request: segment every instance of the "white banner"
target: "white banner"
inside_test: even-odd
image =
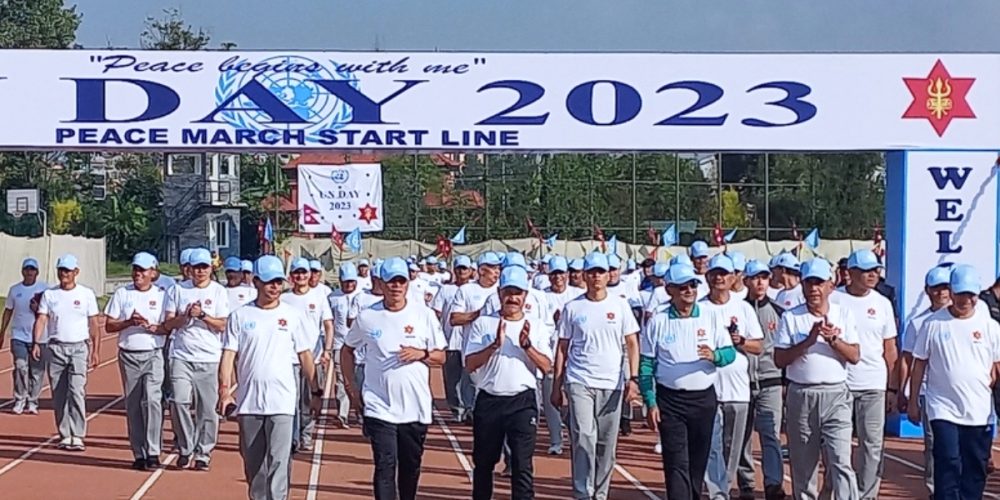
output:
[[[364,232],[382,231],[384,224],[384,215],[382,201],[382,173],[380,164],[312,165],[298,165],[298,204],[299,224],[301,232],[331,234],[333,228],[342,233],[352,231],[357,228]]]
[[[887,194],[887,256],[890,281],[897,287],[901,308],[900,313],[904,320],[930,304],[923,290],[925,274],[934,266],[944,263],[973,265],[978,269],[984,289],[992,284],[1000,270],[1000,254],[998,250],[998,225],[997,152],[910,152],[891,154],[888,159],[888,185],[894,186]]]
[[[1000,147],[1000,54],[640,54],[276,52],[8,50],[0,52],[0,148],[210,150],[392,149],[397,150],[832,150],[985,149]]]

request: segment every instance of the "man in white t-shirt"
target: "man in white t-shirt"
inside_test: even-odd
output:
[[[897,378],[899,385],[897,406],[900,412],[907,412],[910,404],[919,405],[924,447],[924,480],[929,493],[933,498],[934,492],[933,430],[928,418],[925,400],[926,394],[926,373],[922,385],[919,399],[906,397],[913,360],[913,351],[916,345],[922,341],[922,334],[926,332],[922,327],[933,314],[951,304],[950,278],[951,267],[937,266],[926,273],[924,291],[931,303],[927,308],[911,317],[905,326],[901,349],[902,353],[897,362]]]
[[[369,308],[383,300],[384,294],[384,284],[381,280],[381,269],[383,262],[378,261],[373,265],[372,278],[373,286],[371,290],[365,290],[355,294],[350,304],[347,319],[348,330],[352,326],[361,311]],[[354,357],[355,363],[353,373],[358,387],[363,387],[365,375],[365,346],[363,345],[354,350]],[[352,403],[359,423],[363,422],[363,408]],[[362,425],[362,434],[366,432]],[[340,357],[343,358],[343,349]]]
[[[242,269],[242,265],[240,259],[236,257],[228,257],[223,264],[226,280],[225,288],[229,299],[229,307],[231,311],[241,306],[251,302],[256,298],[256,289],[247,287],[243,282]]]
[[[583,259],[577,258],[578,259],[573,259],[568,262],[568,280],[569,286],[581,290],[581,294],[586,291],[586,284],[583,277],[583,273],[584,263]]]
[[[179,468],[191,467],[204,471],[209,469],[212,452],[217,442],[219,419],[215,411],[218,401],[218,366],[222,353],[221,334],[224,330],[229,312],[229,297],[224,287],[212,279],[211,253],[206,249],[197,247],[190,254],[191,280],[180,283],[168,292],[165,299],[166,318],[164,329],[173,330],[169,352],[170,382],[173,395],[171,403],[171,417],[176,436],[179,455],[177,462]]]
[[[524,310],[530,287],[526,270],[516,265],[505,268],[501,273],[498,292],[502,306],[498,311],[478,317],[471,326],[464,354],[467,372],[471,373],[479,392],[476,400],[473,424],[473,460],[475,467],[473,473],[473,498],[492,499],[494,469],[505,446],[510,450],[512,498],[534,498],[532,459],[537,431],[537,372],[548,372],[551,367],[550,334],[547,329],[538,330]]]
[[[730,293],[739,300],[745,300],[747,296],[748,292],[744,282],[744,273],[747,262],[746,256],[739,252],[734,251],[725,253],[732,260],[734,271],[734,277]]]
[[[232,312],[223,335],[223,349],[218,375],[219,414],[236,414],[239,425],[239,441],[249,499],[288,499],[293,435],[293,419],[299,405],[297,391],[298,378],[290,359],[295,357],[302,368],[302,378],[308,383],[301,391],[310,393],[308,411],[317,416],[323,392],[320,388],[314,367],[318,362],[313,356],[315,340],[305,331],[310,328],[301,312],[281,299],[284,270],[283,262],[276,257],[268,255],[257,260],[255,272],[258,295],[254,301]],[[230,394],[230,383],[235,375],[237,384],[235,399]]]
[[[359,312],[345,341],[341,359],[348,377],[345,384],[355,406],[364,404],[364,428],[371,442],[375,469],[373,483],[375,499],[415,500],[417,493],[424,442],[428,426],[432,421],[432,397],[430,389],[430,367],[444,364],[446,342],[438,320],[430,308],[409,299],[407,291],[409,278],[408,266],[401,258],[391,258],[382,263],[381,276],[384,287],[384,300]],[[365,379],[363,387],[358,387],[351,373],[354,363],[353,351],[363,345],[366,351]]]
[[[351,261],[340,264],[339,273],[340,288],[332,293],[328,298],[329,305],[333,314],[333,352],[329,354],[334,364],[336,397],[338,404],[338,420],[343,428],[349,428],[350,400],[344,387],[344,377],[339,355],[348,331],[348,319],[351,303],[356,295],[362,292],[359,283],[359,278],[357,270]]]
[[[460,286],[454,298],[449,316],[452,327],[452,335],[460,335],[463,340],[462,344],[463,350],[466,338],[465,333],[465,326],[471,324],[480,314],[490,295],[495,293],[502,260],[499,255],[492,252],[485,252],[478,257],[477,264],[478,276],[476,281]],[[465,418],[472,413],[475,394],[475,388],[466,372],[462,381],[461,400],[465,407],[460,417]]]
[[[303,388],[309,383],[302,375],[309,372],[322,373],[324,366],[328,366],[330,361],[329,354],[333,349],[333,316],[328,299],[328,294],[324,294],[323,286],[311,287],[311,275],[310,264],[305,258],[295,258],[290,267],[290,275],[291,289],[281,294],[281,301],[290,306],[304,316],[305,335],[312,347],[312,357],[318,365],[308,370],[298,364],[297,354],[290,360],[299,378],[298,388],[299,404],[293,424],[293,451],[313,451],[313,435],[316,424],[309,412],[310,398]],[[319,375],[318,380],[324,378]]]
[[[48,368],[55,418],[60,437],[59,448],[71,451],[81,451],[85,450],[86,418],[85,390],[89,367],[96,367],[99,361],[100,341],[99,311],[93,290],[77,283],[76,279],[79,273],[78,261],[74,255],[68,254],[59,258],[56,263],[59,286],[44,290],[38,306],[38,313],[33,329],[34,344],[31,355],[37,360],[41,360],[41,349],[47,335],[48,343]]]
[[[719,409],[716,415],[711,451],[706,471],[706,484],[710,498],[714,500],[729,500],[732,483],[735,479],[747,427],[750,399],[749,359],[746,354],[761,354],[763,346],[763,332],[752,307],[745,301],[730,293],[730,288],[737,276],[732,258],[724,254],[717,254],[710,259],[706,276],[710,289],[709,295],[698,302],[702,313],[715,315],[717,323],[725,327],[735,348],[735,357],[733,362],[716,370],[718,377],[715,384]]]
[[[633,311],[639,307],[640,303],[638,287],[632,286],[624,281],[621,271],[623,264],[620,258],[614,254],[608,254],[609,270],[609,279],[607,287],[609,293],[625,301]],[[619,433],[623,436],[628,436],[632,433],[631,422],[633,418],[632,401],[623,398],[619,427]],[[623,371],[630,372],[627,357],[623,361]],[[636,316],[637,322],[640,316]]]
[[[565,258],[561,256],[555,256],[549,261],[548,268],[549,272],[548,279],[550,286],[544,289],[555,328],[551,337],[549,349],[554,353],[558,342],[558,324],[564,305],[582,295],[579,289],[568,286],[568,264]],[[542,400],[550,442],[548,453],[552,455],[561,455],[563,451],[563,441],[562,437],[563,417],[561,409],[552,405],[552,390],[554,382],[554,372],[544,373],[542,384]]]
[[[816,479],[821,451],[828,471],[827,480],[832,482],[832,497],[839,499],[857,499],[857,483],[851,462],[852,414],[851,395],[847,385],[847,364],[857,364],[861,357],[855,318],[851,312],[830,300],[833,289],[832,267],[826,260],[817,258],[801,264],[802,288],[806,302],[785,312],[781,317],[775,339],[774,361],[777,366],[784,369],[789,382],[786,400],[788,447],[794,498],[818,498]]]
[[[718,369],[732,363],[736,355],[730,335],[719,321],[719,316],[703,312],[697,301],[698,278],[693,267],[685,263],[677,263],[670,266],[663,276],[672,301],[666,307],[660,308],[644,327],[641,344],[640,380],[643,400],[647,408],[647,423],[662,441],[661,457],[668,498],[689,499],[700,498],[709,454],[717,408],[717,393],[714,387]]]
[[[310,270],[309,285],[312,288],[317,288],[320,290],[323,297],[328,297],[332,290],[325,282],[325,271],[320,260],[308,260]]]
[[[361,290],[370,290],[372,287],[372,277],[370,274],[371,268],[371,264],[368,259],[361,259],[356,267],[358,276],[357,281],[357,287]]]
[[[992,416],[991,385],[1000,360],[1000,325],[987,314],[976,310],[981,288],[979,275],[972,266],[958,265],[952,268],[949,282],[952,304],[932,314],[923,324],[913,351],[914,362],[910,382],[911,398],[924,397],[928,419],[933,430],[934,498],[982,498],[987,478],[987,465],[991,452],[992,433],[990,427]],[[920,422],[920,409],[911,403],[908,407],[908,419],[914,423]],[[926,394],[921,391],[926,379]]]
[[[849,366],[847,384],[852,394],[854,432],[858,440],[858,446],[855,467],[861,500],[874,499],[878,497],[883,469],[883,438],[885,430],[885,417],[887,413],[894,413],[897,383],[893,371],[897,357],[896,339],[897,335],[896,320],[890,301],[875,290],[882,266],[873,252],[867,248],[853,251],[848,260],[850,282],[846,287],[839,289],[831,295],[831,300],[852,313],[856,323],[861,354],[860,362]],[[894,392],[887,397],[887,388]]]
[[[154,257],[155,267],[153,271],[153,285],[158,287],[165,291],[176,285],[176,280],[173,278],[162,274],[159,268],[159,262]]]
[[[695,270],[698,281],[699,279],[698,292],[699,299],[708,295],[709,289],[705,275],[707,271],[710,254],[708,244],[704,241],[699,240],[693,242],[689,249],[690,264]],[[677,257],[671,260],[671,264],[675,263]]]
[[[42,349],[43,356],[36,360],[31,355],[32,343],[32,329],[35,321],[40,295],[47,287],[45,283],[37,280],[39,272],[39,265],[36,259],[29,257],[22,262],[22,281],[12,286],[7,294],[0,329],[0,347],[2,347],[7,326],[12,326],[10,347],[13,360],[13,387],[14,405],[12,410],[14,414],[21,414],[27,409],[28,414],[38,415],[38,401],[43,383],[43,376],[46,369],[47,349]]]
[[[446,399],[456,422],[464,421],[464,412],[466,405],[462,400],[461,385],[463,370],[463,362],[462,353],[463,343],[460,331],[456,335],[450,320],[452,305],[460,287],[470,281],[473,274],[471,258],[460,254],[454,260],[454,283],[446,283],[441,285],[431,302],[430,306],[434,310],[442,324],[444,334],[448,344],[446,350],[446,360],[442,369],[445,388]],[[472,405],[471,400],[467,406]]]
[[[241,260],[241,271],[243,278],[243,283],[245,287],[256,289],[253,284],[253,262],[249,260]]]
[[[150,253],[140,252],[132,258],[132,283],[117,289],[105,308],[106,323],[105,328],[108,333],[118,333],[118,355],[125,401],[126,418],[129,441],[134,460],[131,467],[136,470],[154,470],[160,468],[159,456],[162,438],[163,413],[161,392],[164,376],[163,348],[166,332],[161,327],[165,319],[165,291],[154,285],[155,258]]]
[[[607,288],[610,266],[606,254],[594,252],[584,258],[584,273],[588,288],[586,294],[566,304],[560,317],[552,400],[554,406],[562,408],[564,387],[569,401],[569,426],[571,441],[571,466],[574,498],[606,499],[614,466],[623,397],[630,400],[638,396],[637,376],[638,368],[638,324],[627,302],[616,295],[611,295]],[[629,360],[630,374],[623,371],[623,359],[626,355]]]
[[[774,276],[778,277],[781,288],[777,293],[774,299],[779,305],[787,310],[789,310],[805,302],[801,283],[800,264],[797,258],[790,253],[784,252],[775,257],[772,267],[772,272]]]

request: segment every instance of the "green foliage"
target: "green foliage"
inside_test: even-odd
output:
[[[50,205],[51,209],[51,222],[49,228],[50,232],[54,234],[63,234],[67,232],[72,224],[76,223],[82,220],[83,214],[82,207],[78,200],[72,199],[52,202]]]
[[[29,49],[52,48],[59,49],[71,47],[75,39],[75,33],[82,18],[76,11],[76,7],[66,7],[64,0],[0,0],[0,48],[12,48]]]
[[[201,50],[206,48],[210,41],[210,35],[201,28],[196,29],[184,22],[178,9],[164,9],[162,18],[147,17],[144,30],[140,37],[140,45],[143,49],[152,50]]]

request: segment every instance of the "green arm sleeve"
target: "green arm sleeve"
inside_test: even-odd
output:
[[[734,346],[725,346],[714,351],[714,364],[718,367],[723,367],[730,364],[735,360],[736,350]]]
[[[648,409],[656,406],[655,374],[657,365],[656,358],[644,356],[640,356],[639,373],[639,385],[643,400]]]

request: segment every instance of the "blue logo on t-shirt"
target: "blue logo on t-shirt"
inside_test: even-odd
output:
[[[251,320],[248,320],[244,322],[243,327],[244,330],[253,330],[257,327],[255,321]]]
[[[369,334],[371,338],[375,339],[379,339],[382,335],[382,330],[380,329],[373,329]]]
[[[670,333],[664,337],[664,342],[667,344],[672,344],[676,342],[677,338],[677,337],[676,333]]]
[[[576,317],[574,322],[579,326],[581,326],[587,323],[587,318],[584,314],[580,316]]]

